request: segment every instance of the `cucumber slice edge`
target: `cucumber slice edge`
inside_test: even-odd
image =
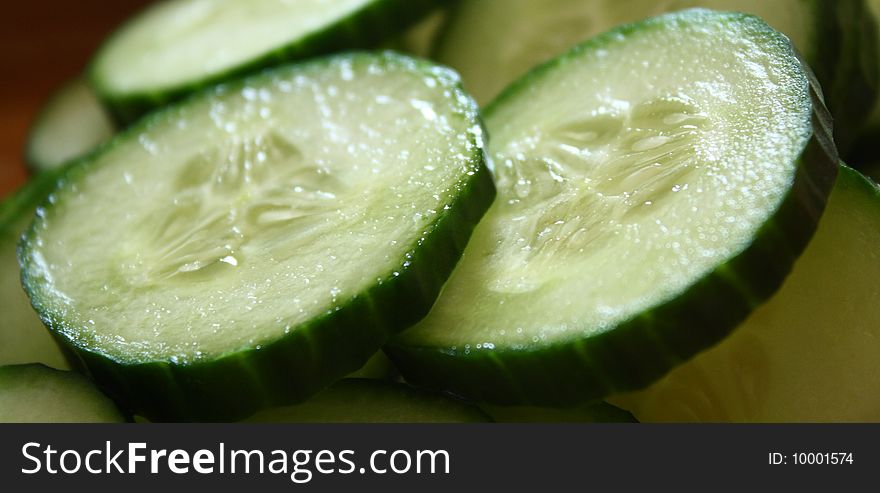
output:
[[[330,362],[311,383],[274,381],[266,385],[286,388],[284,392],[264,392],[250,374],[259,372],[283,360],[301,360],[288,365],[309,365],[312,356],[302,351],[307,347],[331,347],[334,326],[359,327],[365,317],[379,317],[395,331],[404,329],[426,314],[433,300],[424,295],[436,294],[452,269],[474,226],[494,198],[494,185],[486,164],[482,124],[476,104],[462,89],[456,73],[434,63],[390,52],[351,52],[305,62],[295,63],[200,91],[184,101],[154,113],[119,134],[98,153],[63,170],[55,189],[42,204],[48,206],[62,200],[61,192],[87,175],[100,157],[121,142],[159,124],[192,101],[268,78],[278,73],[362,58],[380,62],[392,67],[417,71],[435,79],[442,88],[450,91],[464,121],[475,123],[467,130],[470,153],[467,157],[473,172],[458,187],[447,210],[440,211],[420,238],[410,245],[413,265],[424,265],[418,270],[404,268],[343,304],[346,308],[314,319],[267,344],[229,350],[206,361],[175,363],[164,360],[135,361],[97,348],[67,332],[64,318],[43,303],[39,278],[40,269],[26,248],[19,248],[19,259],[23,264],[23,282],[33,305],[48,326],[63,337],[92,375],[118,400],[152,420],[183,419],[229,420],[247,414],[260,407],[296,402],[324,387],[334,379],[356,370],[378,349],[387,334],[353,332],[352,341],[368,341],[370,348],[347,347],[351,363]],[[220,393],[232,383],[218,379],[216,375],[234,373],[252,383],[256,393],[250,400],[239,398],[227,409],[214,409],[192,402],[180,408],[169,401],[169,408],[151,410],[151,397],[161,402],[164,386],[184,402],[180,389],[194,384],[195,380],[203,379],[205,393]],[[40,225],[39,217],[24,234],[22,245],[35,243]],[[408,307],[390,315],[377,309],[379,305]],[[431,266],[425,259],[443,259],[446,264]]]
[[[656,26],[667,20],[690,16],[743,21],[755,27],[791,52],[805,70],[812,113],[812,135],[801,151],[793,186],[739,254],[732,256],[681,292],[613,328],[592,337],[590,349],[576,341],[563,347],[533,346],[499,352],[495,345],[446,347],[422,345],[403,334],[404,342],[393,340],[387,351],[409,381],[432,388],[445,389],[481,401],[504,404],[564,405],[601,398],[624,390],[644,387],[676,365],[721,339],[759,303],[770,296],[781,284],[814,231],[837,173],[837,154],[831,138],[830,117],[822,101],[818,84],[785,37],[770,28],[760,18],[744,14],[720,13],[695,9],[648,20],[646,26]],[[619,27],[579,45],[568,53],[538,66],[505,90],[486,110],[487,119],[512,96],[528,93],[530,86],[556,67],[581,53],[621,34],[641,30],[640,22]],[[685,320],[690,317],[710,328],[719,317],[726,321],[703,335],[699,342],[678,337],[676,325],[662,324],[658,320]],[[627,340],[651,341],[658,347],[665,347],[663,354],[649,354],[626,345]],[[741,300],[724,307],[701,307],[693,301],[707,297],[716,299],[731,298]],[[547,375],[570,375],[566,383],[547,381]],[[543,354],[543,366],[536,368],[530,360],[537,354]],[[642,363],[637,370],[621,361],[634,358]],[[480,384],[473,381],[480,374],[493,375]]]

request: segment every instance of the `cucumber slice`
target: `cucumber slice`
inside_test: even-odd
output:
[[[89,73],[92,84],[115,118],[122,123],[130,122],[148,111],[202,87],[288,60],[293,60],[347,49],[371,47],[402,31],[432,9],[439,0],[300,0],[293,2],[281,0],[173,0],[155,4],[121,27],[100,49],[91,63]]]
[[[456,422],[487,422],[491,419],[473,404],[410,387],[404,384],[362,379],[346,379],[340,381],[302,404],[264,410],[247,419],[248,422],[281,423],[433,423]]]
[[[39,364],[0,366],[0,423],[109,423],[126,421],[111,400],[103,394],[89,381],[82,375],[72,372],[55,370]]]
[[[571,408],[558,408],[523,406],[497,406],[486,404],[480,406],[495,422],[523,423],[621,423],[638,422],[630,412],[602,401],[593,403]]]
[[[109,139],[115,131],[112,121],[84,79],[76,79],[67,83],[52,96],[41,112],[31,129],[26,146],[26,162],[33,171],[39,172],[58,167],[68,161],[81,157]]]
[[[756,311],[729,338],[680,367],[647,389],[633,395],[619,397],[615,400],[645,421],[855,422],[880,422],[880,347],[877,342],[880,338],[880,262],[876,253],[880,240],[880,188],[853,170],[843,167],[815,236],[779,292],[767,303]]]
[[[720,340],[777,289],[813,233],[838,169],[828,116],[812,80],[786,38],[755,17],[694,9],[615,29],[542,66],[511,86],[485,113],[499,197],[474,233],[463,257],[429,316],[399,337],[385,350],[409,383],[448,390],[482,403],[560,405],[599,399],[614,392],[645,386],[694,354]]]
[[[491,174],[483,163],[482,133],[476,105],[460,88],[457,76],[446,68],[391,53],[342,55],[270,71],[256,77],[218,87],[150,117],[117,138],[95,157],[69,170],[19,248],[25,288],[46,324],[81,357],[96,380],[118,401],[151,420],[236,420],[265,407],[300,401],[363,365],[391,335],[425,316],[478,221],[495,197]]]
[[[801,0],[631,0],[624,2],[617,0],[470,0],[459,4],[438,44],[437,59],[457,70],[462,76],[466,88],[480,104],[488,103],[506,86],[535,65],[567,51],[571,46],[620,24],[638,21],[644,18],[685,8],[700,7],[749,13],[761,17],[773,27],[787,35],[813,69],[826,92],[828,105],[834,115],[838,141],[849,143],[854,130],[860,126],[877,94],[876,59],[857,56],[871,39],[867,12],[863,0],[847,1]]]
[[[59,346],[45,327],[31,306],[27,296],[22,288],[20,270],[16,252],[16,246],[22,234],[32,222],[37,205],[44,200],[54,185],[58,172],[52,170],[34,178],[14,194],[0,203],[0,297],[3,301],[3,315],[0,319],[0,366],[27,363],[41,363],[59,369],[68,369],[69,366]]]

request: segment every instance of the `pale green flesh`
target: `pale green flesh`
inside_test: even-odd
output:
[[[477,168],[473,106],[455,87],[457,80],[447,70],[417,68],[414,61],[394,56],[354,55],[276,72],[238,90],[222,90],[164,113],[99,156],[80,181],[56,194],[56,205],[37,226],[33,240],[34,294],[57,329],[75,342],[121,361],[167,360],[186,361],[261,346],[347,303],[349,299],[409,266],[410,253]]]
[[[105,91],[112,93],[128,93],[175,86],[225,71],[324,28],[369,4],[372,0],[175,0],[156,5],[125,26],[98,56],[95,72]]]
[[[439,395],[427,393],[396,383],[350,379],[339,382],[302,404],[282,407],[262,411],[246,420],[250,422],[327,423],[422,423],[445,422],[472,422],[487,421],[487,418],[471,405]]]
[[[759,227],[771,216],[792,183],[798,157],[810,135],[810,105],[805,77],[786,43],[753,18],[724,22],[693,22],[703,14],[690,13],[674,29],[656,21],[624,36],[608,35],[543,71],[488,111],[487,122],[499,196],[475,232],[461,260],[428,317],[401,336],[401,344],[458,351],[536,348],[598,334],[679,294],[697,280],[747,247]]]
[[[27,363],[41,363],[58,369],[67,369],[68,365],[60,349],[33,309],[27,296],[22,288],[19,264],[16,255],[16,246],[20,233],[29,225],[34,211],[30,210],[17,221],[7,226],[0,234],[0,297],[3,301],[3,313],[0,319],[0,366]]]
[[[41,170],[53,168],[75,158],[82,156],[110,138],[115,130],[110,118],[101,106],[94,93],[83,79],[76,79],[64,86],[53,98],[35,125],[28,142],[28,159]]]
[[[124,422],[123,418],[112,402],[84,377],[76,373],[59,371],[38,365],[0,367],[0,423],[87,423]]]
[[[787,34],[801,51],[812,55],[816,24],[810,0],[619,0],[469,0],[460,4],[451,24],[440,45],[438,60],[456,69],[462,76],[466,88],[481,105],[489,102],[506,86],[534,66],[565,52],[572,46],[620,24],[632,22],[663,13],[693,7],[703,7],[718,10],[744,12],[760,16],[776,29]]]
[[[779,292],[720,344],[679,367],[644,391],[616,398],[617,404],[630,410],[642,421],[845,422],[880,421],[880,310],[876,301],[880,298],[880,189],[853,171],[843,168],[814,238]]]

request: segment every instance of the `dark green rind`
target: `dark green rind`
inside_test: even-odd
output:
[[[877,345],[880,311],[875,303],[880,284],[876,275],[878,265],[873,251],[880,228],[880,186],[841,161],[840,171],[818,230],[781,289],[723,342],[675,370],[645,390],[611,397],[612,402],[630,410],[646,422],[749,422],[753,423],[830,422],[880,422],[880,410],[876,396],[880,395],[880,379],[876,378]]]
[[[18,365],[0,366],[0,396],[8,392],[13,394],[17,405],[24,404],[35,409],[25,415],[16,415],[16,409],[8,409],[0,404],[0,422],[15,423],[70,423],[74,422],[119,423],[127,421],[109,398],[101,393],[97,388],[82,375],[72,372],[53,369],[41,364],[24,364]],[[58,397],[48,393],[60,386],[73,395],[78,402],[63,400],[59,402],[46,402],[43,397]],[[43,387],[45,393],[38,402],[22,402],[21,389],[28,393],[38,387]],[[93,412],[84,414],[83,407],[88,407]],[[56,404],[49,408],[46,404]]]
[[[35,175],[56,169],[76,160],[83,158],[102,145],[98,144],[92,148],[83,150],[63,162],[50,162],[41,159],[35,147],[34,138],[39,128],[52,118],[57,109],[57,105],[67,96],[66,92],[71,91],[76,83],[85,82],[83,78],[77,78],[60,87],[49,98],[40,110],[29,129],[24,151],[23,160],[30,173]]]
[[[38,293],[41,278],[31,276],[32,262],[29,249],[42,222],[36,220],[22,240],[19,249],[23,285],[41,319],[76,355],[78,361],[105,392],[124,407],[153,421],[235,421],[263,408],[300,402],[342,377],[358,369],[394,334],[414,324],[426,315],[461,255],[474,228],[495,198],[495,189],[482,146],[473,138],[471,158],[478,170],[459,186],[457,195],[448,210],[440,211],[421,239],[411,246],[409,259],[401,259],[397,277],[389,272],[383,281],[356,295],[333,311],[293,329],[286,335],[257,349],[247,349],[222,355],[212,360],[177,364],[166,361],[126,362],[62,335],[64,320],[57,318],[43,305]],[[59,179],[56,191],[76,184],[99,156],[125,139],[132,138],[185,105],[185,101],[154,113],[117,136],[98,153],[66,170]],[[319,64],[344,57],[376,57],[390,64],[412,59],[388,52],[378,55],[363,53],[343,54],[302,64]],[[467,118],[481,125],[476,104],[465,94],[456,79],[453,90],[471,106]],[[270,76],[268,72],[229,83],[230,91]],[[427,74],[438,66],[426,61],[414,61]],[[49,209],[55,201],[54,192],[43,205]],[[208,89],[190,99],[208,96],[216,89]]]
[[[630,412],[603,401],[599,401],[585,405],[568,408],[559,408],[520,406],[497,406],[481,403],[480,407],[495,421],[501,423],[637,423],[638,421]]]
[[[319,30],[230,69],[178,86],[157,88],[153,91],[124,94],[115,94],[106,86],[95,68],[103,50],[99,49],[90,63],[87,73],[92,86],[116,122],[121,126],[129,124],[148,112],[180,99],[203,88],[286,62],[353,49],[365,49],[378,47],[381,42],[404,30],[447,0],[375,0],[358,11]],[[105,41],[104,47],[112,44],[117,36],[125,30],[125,24]]]
[[[466,401],[411,387],[405,384],[373,380],[348,378],[341,380],[303,404],[264,410],[244,420],[248,422],[279,423],[412,423],[491,422],[491,418],[476,406]]]
[[[675,366],[723,339],[755,308],[778,289],[813,235],[838,172],[838,158],[832,135],[831,116],[823,102],[819,85],[809,68],[801,61],[809,80],[813,110],[811,119],[813,135],[802,152],[793,184],[773,216],[758,230],[749,246],[676,296],[650,310],[592,337],[544,347],[530,346],[520,350],[475,348],[457,348],[405,345],[393,341],[384,349],[407,381],[418,386],[449,391],[476,401],[505,405],[567,406],[601,399],[613,394],[642,388],[657,380]],[[526,90],[545,73],[569,62],[582,52],[601,45],[611,37],[636,32],[654,20],[622,26],[581,44],[568,53],[537,67],[507,88],[483,113],[488,116],[517,93]],[[726,14],[733,18],[754,18],[743,14]]]

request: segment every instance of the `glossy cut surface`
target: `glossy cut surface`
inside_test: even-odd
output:
[[[146,11],[125,27],[101,53],[95,68],[106,90],[111,93],[139,92],[164,87],[173,87],[204,76],[229,70],[248,60],[262,56],[278,47],[320,30],[368,5],[372,0],[178,0],[159,4]]]
[[[470,102],[455,87],[456,79],[444,69],[425,67],[403,57],[355,55],[278,71],[235,86],[222,86],[204,97],[162,113],[115,143],[51,198],[57,206],[46,210],[32,233],[25,259],[30,268],[32,293],[57,332],[83,346],[93,347],[119,361],[155,360],[193,362],[243,348],[256,348],[289,333],[312,319],[334,311],[369,288],[404,271],[420,239],[451,206],[456,195],[481,164],[473,160],[481,130]]]
[[[504,95],[486,112],[499,197],[467,248],[465,255],[431,314],[423,323],[401,336],[403,340],[453,347],[522,349],[596,335],[673,296],[748,246],[760,226],[773,215],[792,183],[799,155],[810,136],[808,82],[781,39],[752,21],[727,22],[725,18],[692,14],[655,21],[636,33],[607,34],[530,78],[528,86]]]
[[[618,27],[539,67],[507,88],[485,111],[498,198],[476,230],[461,260],[428,317],[395,339],[387,351],[408,381],[499,404],[565,405],[597,399],[616,391],[641,387],[723,337],[778,287],[813,233],[837,171],[837,155],[830,137],[830,121],[814,80],[785,37],[754,16],[691,9]]]

